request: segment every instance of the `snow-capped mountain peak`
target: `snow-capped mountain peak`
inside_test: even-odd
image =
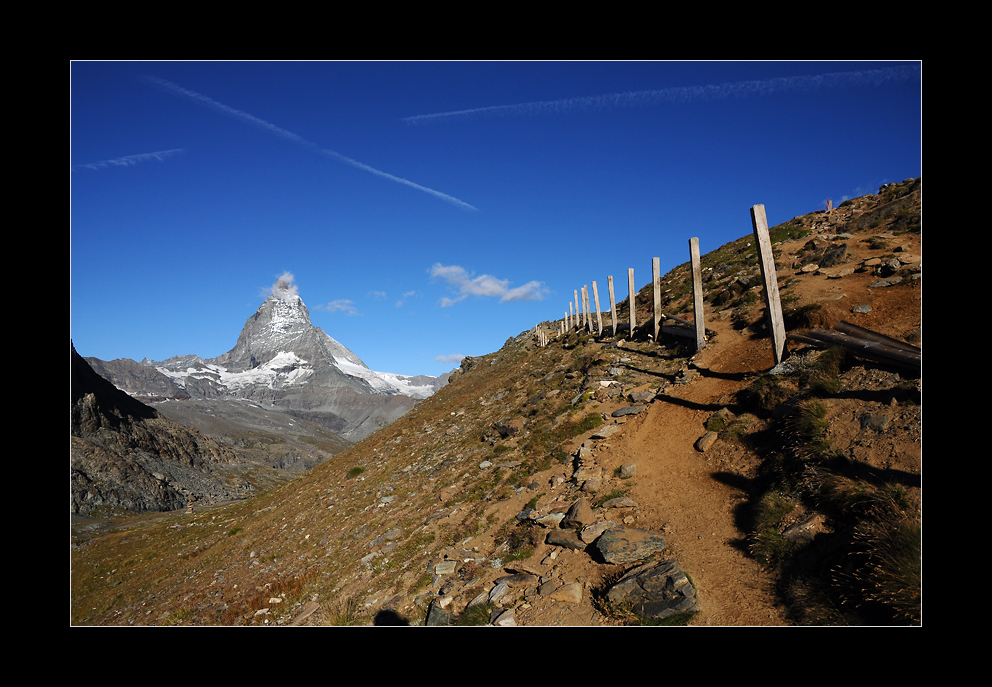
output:
[[[277,284],[245,324],[234,347],[222,355],[207,360],[195,355],[177,356],[161,362],[144,360],[140,367],[153,367],[164,376],[150,381],[123,370],[121,376],[128,377],[124,384],[139,394],[167,398],[214,399],[242,399],[314,418],[349,438],[359,438],[400,416],[419,400],[428,397],[447,382],[447,377],[411,376],[373,371],[353,352],[311,322],[308,308],[288,280],[282,287]]]

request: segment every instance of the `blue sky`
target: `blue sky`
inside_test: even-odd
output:
[[[702,254],[751,232],[749,207],[764,203],[770,226],[922,173],[920,62],[557,62],[164,62],[71,62],[70,195],[70,334],[82,356],[160,360],[189,352],[208,358],[227,352],[279,276],[290,274],[315,323],[377,371],[436,375],[457,366],[459,356],[487,354],[535,323],[563,317],[574,290],[597,281],[605,308],[607,275],[614,275],[619,300],[626,293],[626,270],[633,266],[638,289],[650,281],[651,258],[660,256],[662,273],[689,259],[688,240],[698,236]]]

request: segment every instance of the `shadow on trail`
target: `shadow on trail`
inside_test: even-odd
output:
[[[691,368],[695,370],[703,377],[729,381],[740,382],[756,378],[761,375],[763,371],[750,371],[734,373],[725,373],[713,371],[713,370],[693,365]]]
[[[666,403],[692,410],[707,411],[711,411],[716,412],[728,405],[718,403],[701,403],[684,399],[669,396],[664,393],[660,393],[654,397],[654,403]]]
[[[731,546],[747,556],[752,557],[748,539],[746,533],[751,531],[757,506],[756,502],[764,488],[759,480],[745,477],[736,473],[721,471],[716,471],[709,476],[714,480],[739,491],[744,498],[733,510],[735,527],[742,536],[728,541]]]

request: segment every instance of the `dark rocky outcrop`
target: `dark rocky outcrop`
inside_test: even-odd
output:
[[[246,497],[252,492],[252,486],[228,472],[240,462],[232,450],[188,427],[163,417],[154,409],[131,397],[100,376],[82,359],[71,345],[70,438],[70,509],[72,514],[87,515],[100,508],[121,509],[134,512],[165,511],[185,507],[195,501],[208,503]]]
[[[630,570],[617,582],[610,587],[605,596],[610,602],[628,605],[634,613],[642,617],[663,619],[677,614],[698,612],[701,608],[694,586],[674,558],[658,563],[649,563]]]

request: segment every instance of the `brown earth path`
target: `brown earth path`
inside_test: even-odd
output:
[[[668,555],[675,558],[696,582],[703,611],[692,621],[693,625],[730,626],[788,625],[782,609],[776,605],[772,576],[744,552],[743,534],[736,525],[736,508],[746,500],[741,488],[757,465],[755,459],[724,445],[710,453],[702,453],[693,448],[696,441],[705,431],[704,422],[724,405],[727,396],[744,385],[746,376],[768,370],[774,363],[769,341],[757,341],[732,329],[728,323],[718,321],[706,324],[718,332],[717,341],[694,357],[693,366],[701,375],[685,386],[670,385],[665,395],[657,400],[614,447],[617,464],[634,463],[638,472],[630,495],[641,506],[635,526],[665,533]]]

